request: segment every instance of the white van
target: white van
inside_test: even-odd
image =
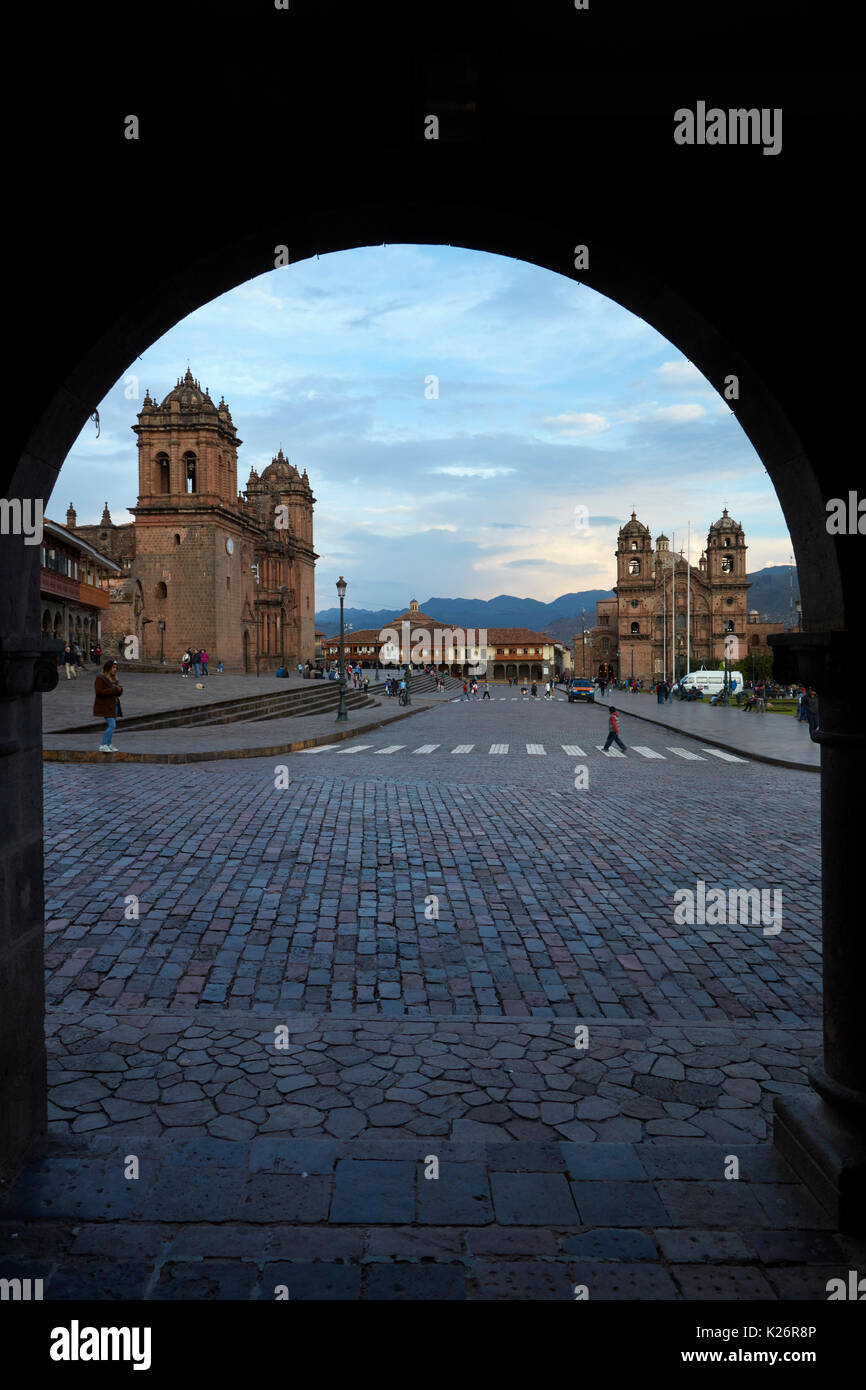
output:
[[[709,696],[723,693],[725,681],[725,670],[708,670],[702,669],[690,673],[680,678],[680,690],[688,690],[700,687],[704,695]],[[729,671],[730,692],[735,694],[743,689],[744,682],[742,673],[738,671]]]

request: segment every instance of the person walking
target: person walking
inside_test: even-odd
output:
[[[117,680],[117,661],[110,659],[103,664],[103,673],[97,675],[94,682],[94,699],[93,712],[94,716],[106,718],[106,725],[100,749],[103,753],[112,753],[118,751],[112,743],[117,719],[123,716],[119,698],[122,693],[122,687]]]
[[[815,734],[819,728],[819,717],[818,698],[817,691],[813,688],[809,688],[808,694],[805,703],[810,738],[814,739]]]
[[[607,752],[612,742],[615,742],[620,750],[624,753],[626,752],[626,747],[620,738],[617,712],[615,708],[611,706],[609,714],[609,732],[604,747],[604,751]]]
[[[488,700],[491,698],[490,693],[489,686],[487,682],[485,682],[484,687],[483,694],[482,698]]]
[[[209,656],[206,650],[202,649],[200,654],[201,664],[201,676],[208,676],[208,666]]]
[[[801,687],[798,697],[797,722],[807,722],[807,710],[806,708],[807,694],[805,687]]]
[[[469,689],[468,682],[464,679],[462,687],[461,701],[465,700],[468,702],[470,697],[469,694]]]
[[[72,679],[77,679],[77,671],[75,665],[75,657],[69,644],[66,644],[61,658],[62,663],[65,668],[67,680]]]

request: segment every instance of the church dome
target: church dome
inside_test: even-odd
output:
[[[281,447],[277,455],[273,458],[271,463],[262,471],[261,478],[262,483],[271,486],[299,480],[299,475],[297,470],[284,455]]]
[[[742,526],[731,518],[728,513],[727,508],[724,508],[722,517],[710,526],[710,534],[721,532],[730,531],[742,532]]]
[[[637,520],[634,510],[631,515],[631,519],[620,529],[620,536],[649,536],[649,528]]]
[[[161,409],[168,409],[173,401],[177,401],[183,411],[204,411],[216,413],[216,408],[208,393],[207,389],[202,389],[198,380],[194,379],[189,367],[184,377],[178,380],[175,388],[166,396],[161,405]]]

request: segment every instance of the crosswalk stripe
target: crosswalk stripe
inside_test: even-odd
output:
[[[546,750],[542,744],[527,743],[526,748],[527,754],[536,755],[546,755]]]
[[[356,745],[351,747],[338,750],[341,754],[353,754],[361,752],[359,751],[364,751],[372,747],[372,745]]]
[[[702,750],[703,751],[728,762],[744,763],[748,760],[733,755],[725,751],[710,747],[703,747]]]
[[[405,747],[405,745],[391,745],[375,750],[377,754],[390,754],[396,751],[398,751]]]
[[[563,751],[570,757],[579,756],[586,756],[583,749],[576,745],[561,745]]]
[[[425,744],[412,751],[416,754],[428,754],[441,746],[438,744]]]
[[[665,760],[664,755],[650,748],[642,746],[632,745],[634,751],[640,754],[646,758]]]
[[[596,745],[597,750],[607,757],[623,758],[625,755],[618,749],[612,748],[606,751],[602,745]]]
[[[682,747],[668,746],[667,751],[672,752],[678,756],[688,760],[705,760],[699,755],[694,753],[690,750]]]
[[[495,744],[490,747],[489,752],[491,754],[507,754],[510,746],[506,743],[504,744]]]
[[[307,754],[315,754],[327,751],[334,751],[335,745],[321,745],[323,746],[314,747],[298,750],[299,752]]]
[[[471,744],[469,745],[459,745],[451,750],[452,754],[464,754],[470,752],[475,746]]]

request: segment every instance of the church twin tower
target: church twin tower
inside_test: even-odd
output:
[[[188,645],[207,649],[213,670],[220,660],[228,670],[274,670],[282,664],[291,666],[314,657],[314,587],[316,554],[313,548],[313,493],[305,470],[301,475],[280,451],[260,475],[252,468],[244,493],[237,491],[237,453],[241,442],[224,399],[217,406],[189,370],[159,405],[147,392],[134,430],[138,438],[139,494],[132,525],[114,527],[106,514],[100,527],[75,527],[77,533],[93,532],[92,542],[123,565],[124,579],[117,589],[117,608],[138,603],[140,614],[117,612],[111,625],[138,637],[143,662],[159,662],[161,653],[174,665]]]

